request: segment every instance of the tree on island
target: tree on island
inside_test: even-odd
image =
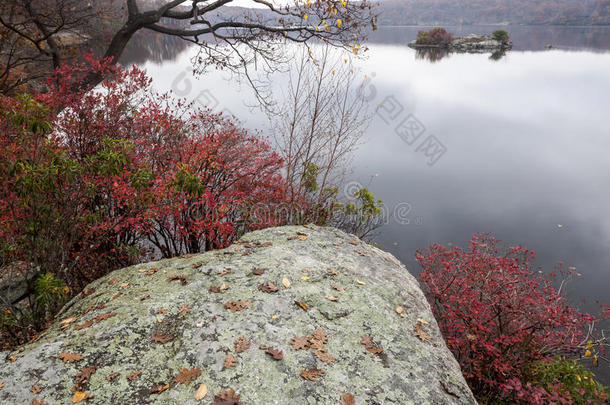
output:
[[[252,4],[264,9],[233,8],[234,0],[158,0],[144,5],[136,0],[109,1],[94,5],[76,0],[4,0],[0,6],[0,36],[3,40],[0,46],[0,90],[13,90],[21,85],[41,78],[60,67],[61,63],[74,57],[74,47],[62,45],[62,36],[70,35],[82,39],[94,33],[95,39],[104,38],[108,40],[103,56],[116,63],[135,33],[146,29],[192,42],[200,47],[200,53],[194,60],[198,73],[211,65],[248,74],[247,68],[252,64],[273,68],[285,59],[280,46],[284,42],[307,43],[317,40],[358,53],[358,45],[366,36],[367,26],[375,29],[377,18],[369,1],[293,0],[290,5],[278,6],[267,0],[252,0]],[[99,83],[103,78],[93,75],[83,83],[91,87]]]

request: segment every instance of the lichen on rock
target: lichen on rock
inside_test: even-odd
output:
[[[242,404],[338,404],[345,394],[353,394],[356,404],[467,404],[476,403],[461,374],[459,366],[445,345],[430,309],[417,282],[395,257],[335,229],[313,227],[274,227],[246,234],[239,242],[223,250],[138,265],[116,271],[88,285],[88,295],[75,297],[60,313],[55,324],[38,340],[10,353],[2,353],[0,404],[29,404],[35,399],[51,404],[70,404],[76,389],[92,397],[82,403],[101,404],[128,403],[196,404],[195,393],[203,383],[209,392],[200,403],[211,403],[215,394],[233,389]],[[59,353],[82,354],[83,360],[64,362]],[[186,370],[194,376],[190,383],[175,377]],[[415,325],[424,330],[429,339],[416,336]],[[224,364],[229,354],[236,359],[228,368]],[[33,394],[32,385],[40,387]]]

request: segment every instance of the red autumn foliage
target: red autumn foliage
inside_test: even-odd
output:
[[[127,69],[88,56],[85,63],[61,66],[49,81],[47,93],[34,96],[0,97],[0,265],[18,261],[32,263],[64,280],[75,294],[91,281],[113,270],[141,259],[145,251],[166,257],[224,247],[245,231],[281,224],[283,220],[278,207],[284,203],[285,183],[281,175],[282,160],[266,143],[222,116],[192,106],[167,94],[158,94],[151,90],[151,81],[142,70],[135,67]],[[92,72],[108,78],[92,91],[79,91],[79,84]],[[264,215],[258,215],[254,207],[265,207]]]
[[[595,317],[581,313],[570,305],[565,297],[551,285],[551,279],[531,270],[535,252],[521,246],[514,247],[500,253],[495,238],[477,233],[471,240],[469,250],[463,250],[457,247],[449,248],[436,244],[417,254],[416,258],[424,270],[421,276],[422,286],[435,315],[447,344],[457,359],[472,390],[482,403],[508,402],[527,403],[551,403],[554,398],[563,397],[558,403],[573,403],[558,383],[555,391],[550,392],[537,386],[534,381],[528,380],[532,370],[541,361],[550,361],[557,356],[569,356],[584,352],[584,346],[587,342],[586,327],[596,321]]]

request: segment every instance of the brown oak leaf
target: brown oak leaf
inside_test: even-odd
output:
[[[226,302],[224,306],[232,312],[236,312],[241,311],[246,308],[250,306],[251,306],[251,302],[248,300],[238,300],[240,301],[230,302]]]
[[[69,326],[78,319],[76,316],[72,316],[62,320],[59,322],[62,329],[66,328]]]
[[[225,269],[218,275],[223,276],[231,273],[232,270],[229,268]]]
[[[174,375],[174,382],[184,384],[189,384],[193,381],[197,379],[202,373],[200,368],[194,368],[190,369],[184,368],[178,370],[179,374]]]
[[[339,298],[338,296],[334,296],[328,295],[330,296],[326,296],[325,298],[330,301],[336,302],[340,299]]]
[[[48,403],[43,400],[33,399],[31,403],[31,405],[49,405]]]
[[[96,291],[92,288],[88,288],[84,290],[83,290],[81,294],[81,297],[87,297],[87,296],[92,294]]]
[[[250,342],[244,337],[239,337],[234,343],[234,349],[236,353],[241,353],[245,351],[250,348]]]
[[[173,281],[178,280],[180,281],[182,285],[186,285],[188,283],[185,276],[181,275],[173,275],[169,277],[169,281]]]
[[[420,340],[425,341],[431,341],[432,337],[424,331],[422,322],[418,321],[415,326],[414,330],[415,332],[415,336],[419,338]]]
[[[192,308],[191,306],[187,305],[182,305],[182,306],[179,312],[177,313],[181,316],[185,316]]]
[[[79,325],[78,324],[74,326],[75,331],[76,330],[79,330],[84,329],[89,327],[93,324],[93,320],[88,320]]]
[[[265,270],[266,269],[260,268],[255,268],[252,270],[252,274],[259,276],[263,274],[264,274]]]
[[[150,394],[160,394],[170,388],[170,384],[161,384],[154,387],[150,390]]]
[[[268,247],[272,246],[272,242],[268,241],[266,242],[264,242],[259,245],[261,247]]]
[[[108,284],[110,285],[114,285],[118,283],[119,281],[120,283],[120,279],[116,278],[112,278],[114,279],[109,280]]]
[[[355,399],[353,394],[349,393],[347,393],[342,395],[343,405],[356,405]]]
[[[65,362],[74,362],[82,360],[84,358],[82,355],[71,353],[63,352],[59,354],[59,358]]]
[[[77,388],[81,387],[82,385],[87,383],[92,375],[96,372],[96,367],[94,366],[87,366],[82,369],[80,373],[76,374],[75,379],[75,383]]]
[[[118,292],[110,299],[114,300],[119,297],[123,294],[121,291]]]
[[[199,268],[204,264],[201,262],[196,262],[192,264],[192,268],[195,269]]]
[[[72,403],[79,403],[83,401],[88,399],[93,398],[93,396],[85,392],[81,391],[76,391],[73,396],[72,399]]]
[[[280,289],[274,283],[270,282],[266,283],[268,284],[262,284],[258,286],[258,289],[261,291],[268,293],[273,293],[278,291]]]
[[[383,349],[375,344],[372,339],[369,335],[363,335],[361,341],[361,342],[365,347],[367,351],[374,354],[378,354],[383,352]]]
[[[271,347],[267,349],[266,353],[270,355],[273,359],[278,360],[284,359],[283,358],[283,352],[278,349],[272,348]]]
[[[303,378],[310,381],[314,381],[318,378],[323,375],[325,371],[320,369],[312,368],[308,369],[310,370],[302,370],[300,374],[302,378]]]
[[[155,333],[152,338],[153,341],[157,343],[164,344],[174,339],[173,338],[171,336],[159,333]]]
[[[310,308],[309,307],[308,305],[304,303],[299,301],[295,301],[295,304],[301,308],[306,311]]]
[[[155,274],[158,270],[158,268],[151,268],[150,270],[145,273],[145,274],[149,276]]]
[[[213,397],[214,401],[211,405],[239,405],[243,404],[239,401],[240,395],[235,395],[235,391],[232,389],[228,389],[230,390],[222,391]]]
[[[38,385],[32,385],[31,390],[32,394],[37,394],[41,392],[42,390],[42,388]]]
[[[307,350],[310,346],[309,337],[293,337],[290,343],[294,350]]]
[[[328,337],[326,333],[322,328],[317,328],[312,334],[312,338],[322,341],[323,344],[326,344],[328,341]]]
[[[126,376],[127,380],[132,381],[136,380],[142,373],[142,370],[139,370],[135,371]]]
[[[97,323],[110,318],[116,316],[116,313],[112,312],[107,312],[109,313],[102,314],[95,317],[92,319]]]
[[[314,352],[314,355],[324,362],[329,363],[335,362],[336,358],[335,358],[331,356],[327,353],[326,349],[319,349]]]
[[[331,289],[332,288],[340,292],[344,292],[345,291],[343,287],[336,285],[331,285]]]
[[[224,361],[224,368],[227,369],[228,369],[234,366],[237,360],[237,358],[230,353],[228,353]]]
[[[119,374],[120,373],[116,372],[114,373],[113,373],[107,376],[106,379],[107,381],[111,381],[115,379],[115,378],[119,376]]]
[[[337,275],[339,274],[336,270],[330,269],[329,270],[328,268],[327,273],[333,275]]]

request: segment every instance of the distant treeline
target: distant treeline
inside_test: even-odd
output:
[[[380,0],[380,9],[381,14],[379,21],[381,25],[433,25],[501,23],[520,24],[591,25],[610,25],[610,0]]]

